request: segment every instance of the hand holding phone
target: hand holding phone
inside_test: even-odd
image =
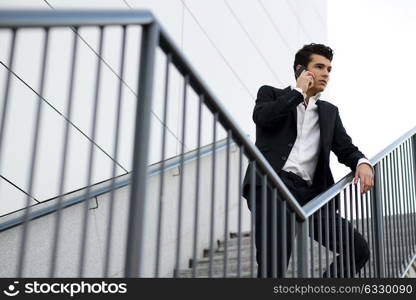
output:
[[[306,67],[302,65],[300,65],[300,69],[299,67],[295,72],[295,76],[296,80],[297,80],[303,71],[306,71]]]
[[[313,85],[313,73],[307,71],[306,67],[302,65],[298,65],[300,66],[295,72],[295,76],[297,80],[296,82],[296,86],[300,88],[306,93],[309,88]],[[301,75],[305,70],[307,73],[306,75],[302,76]]]

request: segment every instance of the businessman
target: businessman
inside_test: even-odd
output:
[[[373,168],[370,163],[354,144],[343,126],[338,109],[335,105],[320,99],[320,95],[329,83],[333,50],[325,45],[313,43],[305,46],[296,53],[294,63],[296,86],[280,89],[269,86],[263,86],[259,89],[253,114],[253,119],[256,126],[256,145],[261,152],[300,204],[303,205],[333,185],[334,181],[330,168],[330,151],[334,152],[340,162],[351,168],[355,173],[354,184],[360,183],[360,192],[365,193],[374,186]],[[256,258],[258,266],[258,277],[272,277],[275,269],[277,277],[283,277],[283,266],[288,263],[292,249],[290,239],[292,234],[289,209],[286,210],[286,225],[280,217],[283,209],[281,201],[277,201],[276,213],[278,228],[272,228],[272,191],[268,186],[266,196],[266,215],[263,216],[261,178],[257,173],[255,180],[255,199],[250,199],[251,163],[247,169],[243,184],[243,195],[247,200],[249,208],[255,215],[255,228]],[[322,232],[322,245],[337,253],[343,248],[343,253],[347,253],[346,235],[345,226],[349,227],[349,236],[353,235],[353,241],[350,246],[354,245],[354,256],[348,262],[345,254],[343,261],[337,255],[337,275],[333,263],[323,276],[347,276],[347,263],[351,270],[359,271],[369,259],[369,250],[367,242],[348,220],[342,218],[342,240],[338,234],[338,222],[336,222],[336,248],[331,238],[327,240]],[[265,270],[263,264],[262,223],[266,217],[266,257]],[[314,231],[314,238],[318,238],[318,220],[316,215],[310,223]],[[283,230],[287,231],[286,252],[286,262],[283,261]],[[327,221],[324,213],[321,222],[323,229],[328,224],[332,233],[332,220],[330,216]],[[276,235],[277,247],[272,246],[273,231]],[[341,264],[344,268],[344,274],[340,274]],[[278,193],[278,200],[283,198]],[[253,202],[255,209],[251,207]]]

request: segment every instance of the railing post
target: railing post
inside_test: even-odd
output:
[[[308,224],[308,219],[300,220],[297,218],[296,222],[297,226],[297,244],[298,248],[297,259],[297,276],[300,278],[306,278],[310,277],[309,263],[308,238],[309,227]],[[291,250],[294,251],[294,249]]]
[[[150,121],[152,98],[153,80],[156,48],[158,43],[159,31],[157,23],[154,22],[150,24],[142,26],[142,30],[140,60],[138,86],[138,95],[136,112],[132,174],[130,202],[125,263],[125,277],[141,277],[143,269],[143,240],[145,221],[144,223],[147,179],[149,137]]]
[[[415,189],[416,187],[416,134],[414,134],[411,139],[413,143],[413,154],[414,170],[414,179]]]
[[[383,241],[384,233],[383,211],[382,208],[383,202],[382,195],[382,183],[381,172],[379,162],[374,166],[375,172],[374,199],[373,203],[374,207],[374,214],[375,230],[374,234],[376,245],[376,257],[375,257],[377,266],[378,278],[385,278],[384,247],[384,239]]]

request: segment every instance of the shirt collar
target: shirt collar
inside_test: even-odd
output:
[[[320,92],[315,95],[311,97],[310,96],[309,103],[317,104],[315,103],[319,100],[322,93]],[[290,89],[294,89],[294,86],[290,85],[289,87]]]
[[[321,93],[317,93],[317,94],[311,97],[310,96],[309,102],[311,102],[315,104],[316,104],[316,102],[320,99]]]

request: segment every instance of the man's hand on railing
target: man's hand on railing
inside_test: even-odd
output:
[[[361,163],[361,164],[357,166],[355,176],[353,183],[356,184],[358,183],[358,179],[360,179],[360,190],[361,194],[364,194],[374,186],[374,176],[372,167],[366,163]]]

